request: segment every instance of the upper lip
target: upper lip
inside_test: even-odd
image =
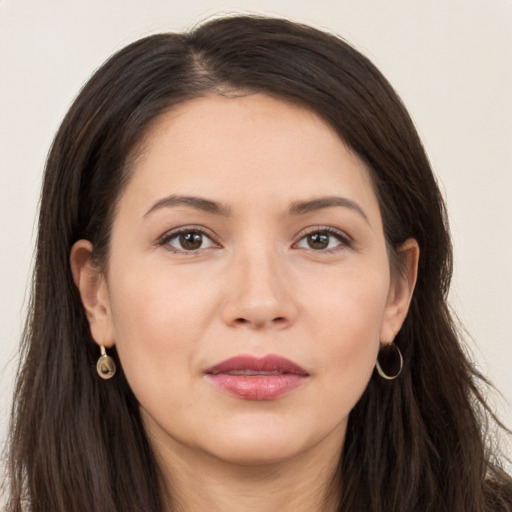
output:
[[[289,373],[298,375],[309,376],[308,372],[303,368],[292,361],[281,356],[271,354],[263,357],[257,357],[249,355],[239,355],[225,360],[207,369],[204,373],[208,374],[217,375],[222,373],[241,372],[252,374],[258,374],[271,372],[282,373]]]

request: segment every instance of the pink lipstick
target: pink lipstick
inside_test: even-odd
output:
[[[248,355],[240,355],[226,360],[206,370],[205,373],[211,383],[219,389],[240,398],[250,400],[273,400],[296,388],[306,381],[309,376],[306,370],[288,359],[275,355],[269,355],[259,358]]]

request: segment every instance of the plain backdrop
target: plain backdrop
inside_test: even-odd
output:
[[[373,60],[392,83],[407,106],[422,137],[448,204],[455,251],[455,273],[450,301],[471,337],[468,345],[478,365],[503,394],[492,400],[500,417],[512,427],[512,409],[508,402],[512,397],[512,172],[512,0],[255,0],[239,1],[217,0],[43,0],[0,0],[0,374],[0,441],[5,438],[19,342],[28,295],[41,176],[47,152],[59,123],[82,84],[109,55],[136,39],[154,32],[184,30],[209,17],[223,13],[246,12],[283,16],[340,34]]]

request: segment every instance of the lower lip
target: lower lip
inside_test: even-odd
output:
[[[272,400],[282,396],[296,388],[306,381],[307,375],[289,374],[244,376],[240,375],[220,374],[215,375],[211,374],[207,375],[210,381],[216,387],[222,391],[246,400]]]

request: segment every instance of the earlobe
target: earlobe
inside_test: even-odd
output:
[[[406,240],[396,251],[402,263],[402,269],[396,272],[392,275],[390,288],[388,296],[388,300],[381,328],[380,339],[382,343],[391,343],[405,320],[416,283],[420,250],[417,241],[411,238]]]
[[[79,292],[86,316],[89,322],[91,334],[95,342],[106,347],[111,347],[114,343],[114,338],[107,284],[103,273],[93,264],[92,257],[93,246],[88,240],[78,240],[72,247],[70,255],[70,263],[74,282]]]

